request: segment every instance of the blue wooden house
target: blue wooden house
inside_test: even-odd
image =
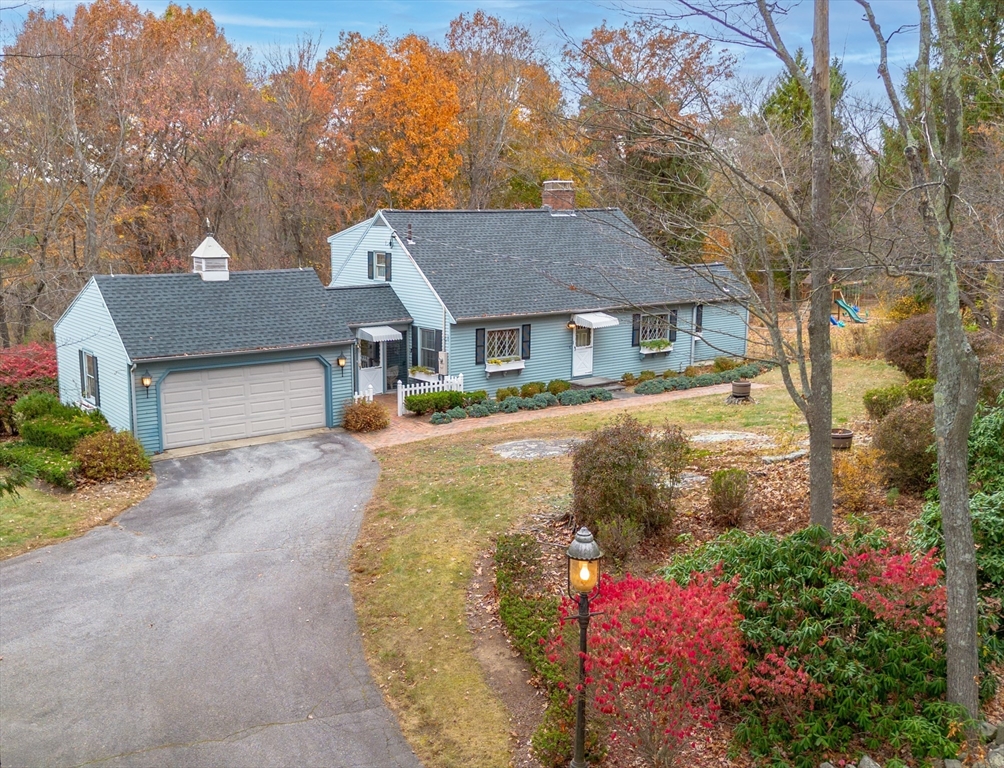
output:
[[[346,402],[352,398],[354,351],[358,334],[406,330],[413,322],[390,286],[376,284],[345,289],[326,289],[312,270],[229,271],[229,256],[211,236],[193,253],[193,272],[184,274],[93,276],[55,325],[61,400],[100,409],[114,429],[133,431],[149,452],[234,439],[338,425]],[[390,367],[387,375],[399,375]]]
[[[373,386],[378,393],[394,385],[386,372],[410,370],[412,379],[464,374],[465,389],[494,391],[502,386],[560,378],[588,386],[619,379],[626,372],[678,370],[722,356],[745,356],[747,310],[740,302],[742,287],[728,269],[719,264],[682,267],[669,264],[618,209],[577,209],[547,204],[535,210],[443,211],[380,210],[371,218],[330,237],[332,286],[391,285],[414,323],[399,339],[360,343],[356,374],[359,387]]]
[[[386,392],[409,380],[463,374],[466,389],[495,391],[501,386],[563,378],[586,387],[618,379],[626,372],[678,370],[724,355],[740,357],[746,353],[746,314],[734,276],[723,266],[676,267],[666,262],[619,210],[573,208],[568,188],[554,182],[543,209],[491,211],[379,211],[371,218],[330,237],[332,283],[324,288],[313,270],[229,271],[229,254],[210,236],[192,253],[193,271],[185,274],[93,276],[55,325],[61,399],[101,410],[115,429],[133,431],[149,452],[232,439],[338,425],[353,392]]]

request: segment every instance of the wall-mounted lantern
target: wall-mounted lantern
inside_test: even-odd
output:
[[[341,370],[342,376],[344,376],[344,372],[347,362],[347,358],[343,355],[339,355],[336,361],[337,364]]]
[[[145,371],[141,377],[140,382],[146,389],[146,396],[149,397],[149,389],[153,382],[152,377],[149,371]]]

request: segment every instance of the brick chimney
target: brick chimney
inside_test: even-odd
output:
[[[575,210],[575,200],[574,181],[549,180],[543,182],[542,202],[544,207],[555,211]]]

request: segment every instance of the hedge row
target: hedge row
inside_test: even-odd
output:
[[[468,392],[459,392],[455,391],[435,392],[405,396],[405,409],[420,415],[436,412],[445,412],[454,408],[462,408],[488,400],[487,391],[483,390]]]
[[[556,396],[549,392],[544,392],[528,397],[510,396],[502,401],[487,399],[479,403],[474,403],[466,407],[454,407],[442,412],[434,413],[429,421],[433,424],[448,424],[455,420],[466,418],[482,418],[498,413],[514,413],[520,410],[538,410],[557,405],[578,405],[594,401],[606,401],[612,399],[611,393],[601,387],[583,390],[567,390]]]
[[[78,462],[57,450],[30,445],[20,440],[0,443],[0,467],[19,467],[31,477],[37,477],[50,484],[61,488],[70,489],[75,487],[74,475],[79,466]]]
[[[635,387],[635,392],[641,394],[658,394],[669,391],[711,386],[740,380],[753,378],[769,370],[772,366],[756,363],[749,363],[727,371],[715,373],[707,373],[694,376],[677,376],[666,379],[654,379],[642,382]]]

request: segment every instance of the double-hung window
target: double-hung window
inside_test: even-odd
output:
[[[368,279],[375,280],[391,281],[391,253],[387,252],[368,252]]]
[[[98,362],[96,356],[83,350],[79,350],[79,362],[82,399],[96,406],[100,406],[100,397],[98,371]]]
[[[419,364],[434,371],[438,370],[438,351],[436,339],[436,331],[428,329],[420,329],[420,357]]]
[[[518,328],[497,330],[488,330],[486,334],[486,356],[488,360],[495,359],[520,358],[519,344],[520,340],[520,332]]]

